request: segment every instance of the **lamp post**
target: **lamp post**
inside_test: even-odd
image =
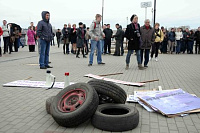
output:
[[[104,0],[102,0],[102,27],[103,25],[103,19],[104,7]]]
[[[156,0],[154,0],[154,25],[155,27],[156,17]]]

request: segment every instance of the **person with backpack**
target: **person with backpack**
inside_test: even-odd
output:
[[[175,35],[174,28],[171,28],[171,30],[168,34],[168,41],[169,39],[168,43],[169,47],[168,45],[168,50],[169,54],[173,54],[173,49],[175,45]]]
[[[161,29],[159,29],[160,24],[159,23],[155,23],[155,28],[154,26],[155,30],[155,41],[152,45],[151,56],[150,60],[153,59],[153,55],[155,54],[155,59],[157,63],[158,60],[158,51],[160,47],[162,42],[163,42],[164,38],[164,35]]]
[[[104,65],[106,64],[102,62],[102,55],[101,57],[102,53],[101,53],[102,51],[101,44],[100,40],[103,38],[105,38],[105,34],[103,33],[101,23],[100,25],[101,19],[102,16],[100,14],[96,14],[95,19],[90,26],[89,34],[91,38],[91,50],[89,59],[89,63],[88,66],[92,66],[93,62],[93,58],[96,47],[97,49],[97,63],[100,65]]]
[[[200,54],[200,27],[198,27],[198,29],[195,33],[195,38],[196,42],[195,49],[195,54]]]
[[[144,70],[146,68],[142,67],[141,59],[140,50],[140,39],[141,35],[140,28],[140,24],[138,22],[138,16],[134,14],[133,16],[132,14],[131,20],[130,18],[131,24],[127,25],[126,32],[125,31],[125,36],[128,40],[128,52],[126,58],[126,70],[130,69],[129,68],[130,60],[130,58],[134,51],[135,49],[137,59],[138,67],[140,70]]]

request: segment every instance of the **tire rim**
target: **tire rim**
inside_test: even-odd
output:
[[[69,91],[64,94],[58,104],[58,109],[62,112],[68,113],[72,112],[76,110],[84,103],[86,99],[86,95],[85,90],[81,89],[76,89]]]

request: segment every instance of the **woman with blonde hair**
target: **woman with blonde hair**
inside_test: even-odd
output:
[[[152,44],[151,56],[150,61],[152,59],[154,54],[155,54],[155,60],[158,61],[158,51],[160,46],[164,39],[164,35],[161,29],[159,29],[160,25],[159,23],[155,23],[155,28],[154,26],[155,30],[155,41],[153,45]]]
[[[76,48],[77,50],[76,46],[77,34],[76,24],[73,24],[71,31],[71,41],[73,49],[73,54],[76,54]]]

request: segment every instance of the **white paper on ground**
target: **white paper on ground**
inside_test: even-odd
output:
[[[19,80],[11,82],[10,82],[2,85],[5,87],[24,87],[39,88],[47,88],[45,85],[46,81],[37,81],[23,80]],[[62,89],[64,88],[64,82],[55,82],[54,86],[53,87],[53,88],[57,88]],[[74,84],[74,82],[70,82],[70,85]]]

